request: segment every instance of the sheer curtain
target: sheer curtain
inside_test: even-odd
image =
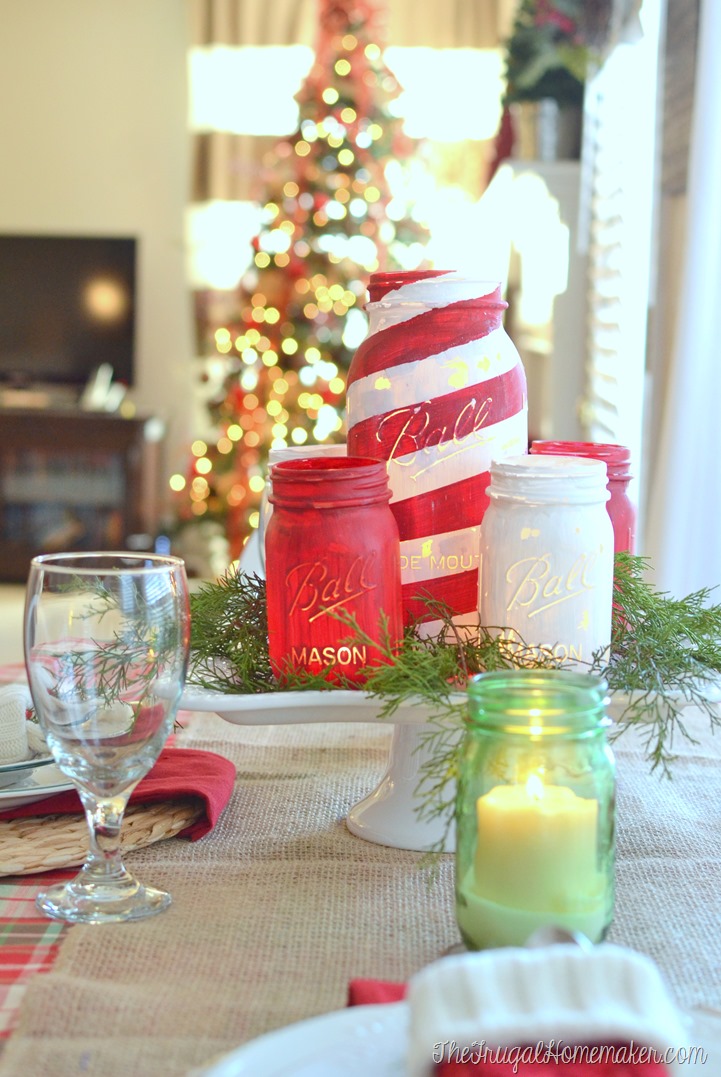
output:
[[[651,483],[645,547],[654,567],[653,584],[679,598],[697,589],[721,585],[721,454],[717,444],[721,390],[721,216],[721,81],[718,77],[717,45],[721,39],[721,4],[716,0],[702,0],[701,4],[687,200],[686,246],[671,367],[657,446],[649,446],[655,465]],[[712,600],[721,601],[716,592]]]
[[[387,43],[408,46],[427,45],[439,48],[460,47],[493,48],[509,30],[517,0],[422,0],[365,0],[338,0],[344,8],[353,8],[363,15],[374,9],[385,24]],[[230,44],[314,44],[319,0],[190,0],[194,39],[197,44],[221,43]]]
[[[413,47],[494,49],[510,30],[515,0],[424,0],[420,6],[416,0],[338,0],[339,5],[356,12],[378,28],[379,44]],[[203,50],[213,63],[222,63],[222,50],[237,47],[302,45],[312,49],[316,44],[319,9],[324,0],[190,0],[191,42],[194,50]],[[193,144],[193,200],[198,203],[212,199],[237,200],[260,198],[261,185],[259,181],[260,163],[265,153],[275,145],[278,137],[270,132],[259,134],[216,129],[196,131]],[[263,108],[263,82],[255,87],[259,119]]]
[[[440,136],[429,129],[407,131],[413,137],[423,136],[429,148],[423,160],[429,175],[428,184],[456,186],[471,199],[479,198],[485,184],[495,131],[489,127],[489,114],[500,92],[493,79],[498,45],[510,30],[515,0],[426,0],[419,6],[416,0],[188,0],[191,23],[189,62],[192,193],[187,212],[188,270],[196,301],[198,348],[203,352],[207,326],[216,320],[208,312],[213,303],[235,287],[251,256],[250,242],[258,227],[277,141],[294,129],[297,118],[293,97],[310,68],[323,10],[343,8],[364,22],[381,45],[396,46],[394,53],[415,54],[408,118],[421,100],[423,122],[440,112],[449,116]],[[452,220],[464,209],[463,198],[449,193],[446,208]],[[471,72],[463,64],[473,50],[482,58]],[[446,225],[443,207],[433,205],[434,213]],[[440,63],[454,55],[454,65]],[[423,91],[419,93],[419,65]],[[424,93],[429,82],[433,93]]]

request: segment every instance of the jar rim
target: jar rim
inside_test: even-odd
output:
[[[299,475],[303,477],[316,477],[320,480],[328,472],[344,472],[345,476],[338,475],[333,477],[342,478],[353,472],[387,478],[387,469],[385,461],[367,457],[343,455],[331,456],[316,455],[278,461],[274,466],[274,476],[286,476]]]
[[[366,457],[341,455],[337,456],[317,456],[283,461],[273,465],[271,476],[271,489],[269,500],[273,505],[329,507],[335,504],[341,504],[347,507],[379,502],[387,503],[392,496],[388,480],[386,461]]]
[[[594,730],[606,723],[605,705],[607,700],[608,686],[605,679],[595,674],[559,669],[511,669],[477,674],[471,678],[467,686],[468,720],[472,727],[490,728],[508,733],[537,736]]]
[[[604,461],[607,466],[609,480],[618,479],[630,479],[631,452],[630,447],[615,443],[546,440],[541,439],[532,440],[530,448],[530,455],[541,455],[545,456],[560,455],[566,455],[579,458],[593,458]]]
[[[368,301],[365,305],[368,310],[373,311],[393,307],[408,308],[411,312],[417,308],[444,306],[450,303],[462,303],[466,310],[474,309],[504,311],[508,305],[501,295],[501,282],[497,279],[462,274],[454,270],[432,270],[428,271],[389,272],[372,274],[368,283]]]
[[[610,496],[607,487],[607,466],[602,460],[583,457],[525,453],[491,461],[490,481],[487,491],[489,498],[539,504],[551,502],[560,506],[599,502],[604,503]]]
[[[541,454],[545,453],[562,455],[566,453],[573,456],[594,457],[608,462],[609,459],[616,463],[629,462],[631,457],[631,452],[629,447],[616,443],[612,443],[534,439],[531,444],[531,450]]]

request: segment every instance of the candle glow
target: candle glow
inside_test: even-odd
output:
[[[552,925],[581,933],[594,943],[602,940],[612,919],[614,892],[613,872],[615,789],[613,760],[604,735],[605,682],[593,676],[560,670],[521,670],[479,674],[469,682],[469,721],[460,768],[456,817],[456,919],[465,943],[472,949],[499,946],[522,946],[537,929]]]
[[[545,784],[540,773],[532,771],[524,783],[496,786],[477,800],[477,843],[474,864],[460,887],[466,906],[458,920],[471,938],[496,940],[499,944],[515,944],[543,924],[558,924],[581,932],[596,942],[602,935],[605,924],[605,882],[598,858],[598,801],[579,796],[569,787]]]

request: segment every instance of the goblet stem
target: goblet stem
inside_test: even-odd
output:
[[[82,871],[83,876],[89,881],[101,885],[123,879],[128,873],[123,864],[120,844],[121,830],[125,811],[131,789],[112,797],[97,797],[83,789],[77,789],[84,808],[90,834],[89,853]]]
[[[78,792],[85,811],[90,837],[89,853],[79,874],[71,882],[50,887],[38,895],[36,902],[39,908],[54,918],[86,923],[106,923],[141,919],[161,911],[171,903],[169,893],[141,884],[123,863],[120,839],[124,814],[131,788],[113,797],[98,797],[79,787]]]

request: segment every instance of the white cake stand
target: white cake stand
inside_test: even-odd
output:
[[[388,718],[379,718],[381,704],[377,698],[361,691],[345,690],[280,692],[263,694],[233,695],[197,688],[187,688],[179,705],[186,710],[214,712],[230,723],[244,725],[281,725],[334,722],[365,722],[394,725],[387,768],[377,787],[349,811],[346,826],[356,836],[377,844],[418,852],[441,848],[446,852],[454,852],[455,838],[453,826],[447,831],[444,819],[426,817],[422,812],[418,791],[423,765],[431,756],[423,729],[434,715],[432,709],[423,702],[405,702]],[[611,721],[618,721],[631,698],[622,693],[611,694],[607,710]],[[708,702],[721,716],[721,684],[704,684],[703,691]],[[684,708],[695,709],[693,701],[676,694],[676,703]],[[465,694],[459,692],[451,697],[454,703],[465,704]]]
[[[442,847],[445,852],[453,852],[455,845],[453,828],[446,834],[445,820],[438,818],[427,818],[422,814],[418,791],[422,766],[431,757],[423,728],[434,715],[428,704],[407,702],[398,707],[390,718],[379,718],[381,704],[378,699],[361,691],[346,690],[285,692],[243,695],[231,695],[199,688],[187,688],[179,704],[184,710],[213,712],[230,723],[244,725],[282,725],[335,722],[368,722],[394,726],[387,768],[377,787],[350,810],[345,823],[352,834],[368,841],[387,846],[420,852]],[[452,698],[461,704],[466,700],[463,693]]]

